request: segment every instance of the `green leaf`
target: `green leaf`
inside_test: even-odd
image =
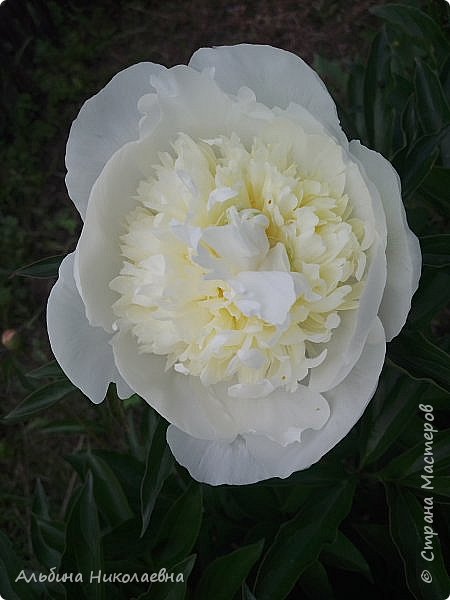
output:
[[[31,524],[31,536],[34,554],[39,561],[48,568],[54,567],[58,568],[64,548],[64,527],[61,523],[57,523],[50,520],[48,505],[48,501],[43,486],[38,478],[36,485],[35,493],[32,507]]]
[[[328,565],[349,571],[361,573],[371,581],[373,581],[369,565],[359,549],[355,546],[351,540],[338,530],[336,538],[331,544],[325,544],[321,553],[320,558],[322,562]]]
[[[389,520],[391,536],[402,559],[408,587],[417,600],[438,600],[447,598],[450,592],[450,580],[444,566],[438,535],[431,535],[428,539],[432,545],[433,559],[428,561],[422,557],[426,541],[425,532],[435,531],[431,519],[431,525],[424,520],[424,509],[411,492],[391,485],[386,485],[386,495],[389,508]],[[432,581],[427,583],[423,580],[431,576]],[[430,551],[426,550],[426,556],[430,557]],[[427,531],[425,527],[431,528]]]
[[[388,354],[389,358],[393,363],[406,372],[414,379],[429,381],[446,392],[450,392],[450,356],[443,350],[437,347],[431,342],[420,332],[404,330],[401,335],[394,339],[389,345]]]
[[[0,530],[0,595],[5,593],[5,600],[22,600],[35,597],[33,591],[28,583],[22,579],[15,581],[24,568],[23,562],[17,556],[7,536]]]
[[[27,277],[43,279],[54,278],[58,277],[58,273],[59,267],[64,257],[64,256],[59,255],[41,259],[22,267],[14,271],[13,275]]]
[[[420,10],[411,6],[400,4],[389,4],[371,8],[370,12],[394,25],[396,30],[402,32],[411,38],[411,44],[418,43],[422,44],[430,53],[435,59],[438,66],[442,66],[448,56],[449,48],[448,41],[437,24],[426,14]]]
[[[383,374],[377,393],[371,403],[367,412],[364,416],[364,425],[361,430],[360,457],[360,465],[367,465],[372,463],[382,456],[398,438],[401,433],[408,425],[412,417],[417,411],[417,405],[426,388],[426,384],[417,382],[406,375],[402,375],[395,371],[390,374],[390,383],[386,382],[387,376]]]
[[[77,389],[69,380],[60,380],[49,383],[28,395],[21,404],[16,407],[1,420],[5,423],[11,423],[26,419],[52,406]]]
[[[422,184],[422,189],[429,194],[439,202],[442,208],[446,209],[449,205],[448,194],[450,187],[450,169],[438,166],[435,165],[424,180]]]
[[[242,595],[241,600],[256,600],[256,598],[249,588],[245,581],[242,587]]]
[[[178,574],[183,574],[183,582],[174,583],[170,581],[164,582],[153,583],[149,591],[139,596],[137,600],[184,600],[186,595],[187,581],[192,570],[196,559],[196,555],[192,555],[190,556],[171,567],[170,572],[174,574],[174,580]]]
[[[145,473],[141,485],[141,506],[142,526],[141,537],[145,534],[158,496],[166,479],[170,474],[173,468],[173,457],[167,444],[165,435],[167,427],[167,424],[161,421],[158,426],[151,441],[148,446]]]
[[[105,591],[103,582],[92,584],[90,580],[90,573],[97,574],[99,570],[103,570],[103,558],[101,534],[96,503],[94,493],[94,483],[92,474],[88,473],[86,480],[73,503],[67,523],[66,540],[66,549],[62,559],[61,572],[81,573],[83,577],[83,582],[79,584],[83,592],[75,584],[71,584],[71,598],[84,597],[89,600],[105,600]]]
[[[66,457],[66,459],[76,470],[82,479],[85,480],[87,474],[91,473],[93,480],[95,498],[97,507],[105,518],[109,526],[113,528],[132,518],[134,514],[130,506],[122,484],[118,480],[113,470],[105,460],[99,455],[99,451],[80,452]]]
[[[412,195],[430,173],[439,154],[439,146],[450,130],[450,127],[446,126],[438,133],[419,137],[411,147],[407,147],[394,157],[393,162],[401,177],[402,183],[402,192],[404,197],[407,198]]]
[[[166,566],[178,561],[187,556],[192,549],[197,539],[201,527],[203,508],[201,487],[193,483],[174,503],[170,508],[164,517],[155,538],[155,545],[153,549],[153,554],[157,560],[156,564],[160,566]]]
[[[375,38],[372,44],[364,80],[364,111],[369,145],[385,155],[390,155],[393,130],[393,114],[392,105],[386,101],[385,90],[390,80],[390,51],[385,32],[381,31]]]
[[[440,234],[436,235],[422,236],[420,239],[421,250],[422,250],[423,263],[428,266],[438,268],[450,266],[450,234]]]
[[[207,566],[202,576],[195,593],[195,598],[204,599],[210,598],[216,600],[232,600],[234,596],[250,572],[253,566],[260,557],[264,544],[263,540],[256,543],[242,547],[224,556],[219,557]]]
[[[93,422],[83,423],[71,420],[62,420],[60,421],[54,421],[50,422],[46,421],[43,423],[38,425],[37,428],[40,433],[49,434],[83,434],[91,432],[101,433],[105,431],[104,427]]]
[[[57,524],[47,519],[31,514],[31,537],[34,554],[41,564],[45,565],[49,569],[53,567],[58,568],[61,560],[61,556],[64,549],[64,528],[62,524]]]
[[[422,128],[425,134],[430,134],[439,132],[444,126],[450,123],[450,108],[442,86],[436,73],[423,61],[416,59],[415,83],[417,112]]]
[[[35,379],[56,378],[67,378],[58,363],[54,360],[53,360],[41,366],[26,373],[27,377]]]
[[[334,600],[333,590],[326,571],[323,565],[317,560],[306,568],[300,577],[299,584],[308,599],[315,600],[320,597],[320,600]]]
[[[443,269],[437,270],[425,266],[423,269],[419,288],[413,298],[411,311],[409,317],[409,321],[415,328],[428,330],[431,319],[442,309],[446,306],[450,298],[450,273]]]
[[[93,450],[91,453],[99,458],[106,463],[113,472],[120,484],[134,513],[140,513],[140,488],[142,479],[144,475],[144,465],[129,454],[124,454],[117,452],[105,450]],[[74,467],[82,477],[86,468],[86,453],[79,453],[66,458]],[[81,454],[81,460],[77,457]]]
[[[36,515],[43,518],[48,519],[50,518],[49,510],[48,505],[48,500],[44,489],[40,479],[38,478],[36,482],[36,486],[35,491],[32,508],[32,512]]]
[[[115,475],[106,462],[93,453],[87,452],[87,467],[92,474],[93,480],[95,500],[98,508],[106,518],[110,526],[114,527],[125,521],[129,520],[134,516],[122,487]]]
[[[410,479],[414,477],[423,484],[426,481],[421,476],[424,472],[424,452],[432,452],[434,463],[434,470],[443,470],[450,467],[450,429],[439,431],[431,431],[430,440],[426,439],[424,435],[427,430],[430,434],[429,428],[436,429],[431,421],[424,421],[424,431],[419,432],[423,439],[419,443],[393,459],[389,464],[378,473],[379,477],[386,481],[401,481],[406,478]],[[426,423],[431,423],[427,427]]]
[[[282,600],[287,596],[304,570],[317,559],[324,545],[332,542],[335,538],[338,526],[350,510],[352,502],[356,483],[352,480],[343,480],[331,487],[315,490],[306,506],[294,519],[282,525],[272,545],[265,556],[259,569],[255,590],[255,594],[258,600]]]

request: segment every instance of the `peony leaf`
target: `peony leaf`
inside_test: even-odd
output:
[[[437,347],[431,342],[420,332],[416,332],[404,330],[401,334],[389,344],[388,353],[389,358],[394,364],[407,373],[414,379],[429,381],[446,392],[450,392],[450,357],[447,352]]]
[[[196,484],[192,484],[171,506],[162,520],[154,541],[153,553],[157,562],[156,564],[162,567],[180,560],[187,556],[192,549],[197,539],[201,527],[203,510],[202,499],[202,491],[200,486]]]
[[[34,278],[45,279],[58,277],[58,270],[64,256],[58,255],[39,260],[22,267],[13,272],[13,275]]]
[[[326,543],[331,543],[335,538],[338,526],[351,509],[355,487],[355,480],[342,480],[330,488],[320,488],[312,494],[308,502],[295,518],[281,526],[275,539],[264,558],[259,569],[255,589],[255,594],[258,600],[280,600],[286,597],[308,565],[315,561]]]
[[[132,456],[128,454],[124,454],[117,452],[105,450],[96,450],[91,453],[99,458],[106,463],[113,472],[126,496],[129,504],[132,509],[133,513],[139,513],[140,509],[140,487],[145,468],[143,464]]]
[[[173,457],[167,444],[165,434],[166,434],[167,424],[161,421],[158,426],[154,434],[153,439],[149,442],[146,461],[146,469],[141,484],[140,499],[141,497],[141,510],[142,524],[141,537],[145,534],[158,496],[165,481],[170,474],[173,468]]]
[[[32,599],[42,597],[42,584],[39,586],[40,590],[36,591],[35,586],[21,579],[14,581],[25,567],[21,559],[18,558],[11,543],[6,535],[0,530],[0,595],[5,595],[5,599],[12,600]]]
[[[62,553],[64,549],[64,528],[63,524],[53,522],[52,520],[42,518],[32,513],[31,518],[31,537],[33,550],[36,557],[43,565],[49,569],[53,567],[58,568],[61,560]]]
[[[370,9],[372,13],[392,24],[395,28],[410,37],[412,43],[423,45],[428,51],[430,55],[436,58],[438,65],[442,65],[447,58],[449,47],[448,41],[435,21],[422,11],[414,7],[401,4],[389,4],[382,6],[377,6]]]
[[[74,391],[79,391],[69,380],[65,379],[52,382],[34,391],[25,398],[23,402],[16,407],[1,420],[6,423],[10,423],[26,419],[35,414],[52,406]]]
[[[429,135],[425,135],[418,138],[411,147],[407,147],[394,157],[394,165],[400,174],[402,181],[403,196],[406,198],[412,195],[429,174],[439,154],[439,146],[448,134],[450,130],[448,125],[436,133]]]
[[[422,184],[422,188],[442,205],[442,208],[446,209],[448,205],[448,191],[450,188],[450,169],[438,166],[434,166]]]
[[[196,598],[214,598],[214,600],[231,600],[242,584],[248,575],[253,566],[260,557],[264,544],[263,540],[253,544],[242,547],[224,556],[220,556],[208,565],[202,575],[194,596]]]
[[[196,555],[192,555],[190,556],[171,567],[169,571],[174,574],[175,579],[177,574],[183,574],[183,582],[173,583],[170,580],[166,582],[159,582],[152,585],[149,592],[140,595],[136,600],[185,600],[187,586],[186,584],[194,565],[196,559]]]
[[[77,471],[84,480],[87,473],[91,473],[93,480],[95,500],[98,509],[106,519],[110,527],[115,527],[128,520],[134,516],[129,504],[123,488],[110,466],[96,453],[90,452],[82,452],[66,457],[66,459]]]
[[[423,264],[424,264],[430,267],[441,268],[450,266],[450,234],[440,234],[436,235],[424,236],[420,238],[420,242],[423,255]]]
[[[424,560],[421,553],[424,549],[424,510],[411,492],[391,485],[386,485],[386,496],[389,507],[389,520],[391,536],[403,562],[408,587],[417,600],[433,600],[447,598],[450,591],[450,579],[445,569],[439,541],[438,535],[431,535],[434,556],[432,561]],[[433,525],[428,525],[433,532]],[[429,551],[426,556],[430,556]]]
[[[417,113],[423,130],[425,134],[430,134],[438,132],[446,125],[450,123],[450,108],[444,91],[437,74],[423,61],[416,59],[415,83],[415,93],[417,109]]]
[[[83,583],[71,584],[72,598],[77,593],[79,597],[84,597],[88,600],[105,600],[105,591],[103,582],[92,584],[90,580],[90,574],[98,574],[99,570],[103,570],[103,555],[100,526],[97,507],[94,494],[94,480],[91,472],[89,472],[83,485],[74,499],[67,523],[66,538],[66,547],[61,564],[60,571],[70,573],[81,573],[83,577]]]
[[[300,577],[299,584],[308,599],[319,598],[322,600],[334,600],[333,590],[325,568],[320,561],[316,560],[307,567]]]
[[[450,273],[443,269],[431,269],[425,266],[422,272],[421,283],[412,300],[412,307],[409,319],[411,325],[418,329],[428,329],[431,320],[440,310],[446,306],[450,298]]]
[[[59,365],[56,360],[52,360],[45,364],[30,371],[26,373],[27,377],[34,379],[57,378],[64,378],[66,377],[64,373]]]
[[[390,369],[388,373],[384,373],[376,394],[368,408],[363,420],[360,435],[360,460],[362,465],[371,464],[382,456],[391,446],[408,425],[411,419],[417,412],[417,406],[426,388],[426,384],[417,382],[406,375],[399,374],[396,369]]]
[[[319,559],[325,564],[349,571],[361,573],[370,581],[373,581],[371,573],[370,567],[366,560],[360,551],[347,536],[338,530],[336,538],[333,542],[324,546]]]
[[[48,499],[40,479],[38,478],[36,482],[36,486],[35,491],[33,502],[32,509],[33,514],[43,518],[49,519],[50,517],[48,505]]]
[[[391,58],[386,32],[382,31],[375,38],[372,44],[364,80],[364,104],[365,118],[369,145],[381,153],[386,155],[390,154],[393,130],[393,110],[391,105],[386,101],[385,90],[391,78],[390,68]]]
[[[399,481],[403,482],[403,479],[415,477],[422,483],[426,480],[420,477],[423,472],[425,447],[423,438],[422,441],[396,457],[384,468],[377,475],[385,481]],[[443,471],[450,467],[450,429],[433,432],[432,446],[434,465],[434,471]]]

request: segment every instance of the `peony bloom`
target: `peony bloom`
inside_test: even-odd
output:
[[[396,336],[404,324],[420,274],[419,242],[407,226],[397,173],[381,155],[354,141],[349,143],[340,126],[333,101],[316,73],[294,54],[268,46],[240,45],[197,50],[188,65],[168,69],[152,63],[139,63],[117,74],[105,88],[85,103],[71,128],[66,155],[68,191],[85,223],[75,252],[65,258],[48,302],[48,330],[53,352],[70,380],[94,402],[102,402],[109,383],[114,382],[122,399],[136,392],[170,422],[166,438],[175,457],[197,480],[213,484],[246,484],[273,477],[283,478],[316,462],[347,434],[362,414],[376,387],[385,356],[385,342]]]

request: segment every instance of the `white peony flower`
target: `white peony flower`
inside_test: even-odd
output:
[[[316,73],[294,54],[267,46],[242,45],[197,50],[188,66],[165,67],[143,62],[118,73],[104,89],[85,103],[71,128],[66,155],[68,191],[85,222],[76,250],[64,260],[48,303],[48,330],[53,352],[70,380],[94,402],[102,402],[109,382],[116,383],[120,398],[136,392],[170,422],[166,438],[176,458],[197,480],[213,484],[246,484],[272,477],[285,477],[316,462],[349,432],[373,395],[384,360],[386,341],[396,336],[404,324],[420,274],[420,246],[407,225],[397,173],[382,156],[347,138],[341,130],[333,101]]]

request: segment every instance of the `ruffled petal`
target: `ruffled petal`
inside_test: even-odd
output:
[[[421,254],[418,239],[410,229],[408,225],[401,195],[401,187],[399,176],[390,163],[382,155],[363,146],[357,141],[351,141],[350,146],[350,151],[363,165],[369,178],[373,181],[379,192],[386,216],[387,228],[387,281],[379,312],[386,334],[387,342],[399,333],[406,321],[411,305],[411,299],[418,287],[421,270]]]
[[[347,140],[340,126],[335,104],[324,84],[315,71],[297,56],[284,50],[265,45],[240,44],[233,46],[225,46],[213,48],[202,48],[195,52],[188,65],[200,71],[210,69],[221,88],[228,93],[237,95],[241,87],[249,88],[255,93],[257,101],[271,108],[276,106],[286,110],[290,103],[295,103],[305,108],[322,123],[341,143],[346,144]]]
[[[116,383],[119,397],[124,398],[129,397],[133,392],[122,379],[115,366],[112,349],[109,343],[111,336],[100,327],[91,327],[85,315],[84,305],[78,292],[74,277],[74,252],[65,257],[60,267],[58,280],[52,289],[48,300],[47,311],[47,321],[48,333],[52,350],[56,358],[70,381],[82,391],[93,403],[100,403],[104,398],[110,382]]]
[[[173,425],[168,428],[167,441],[177,461],[188,469],[192,477],[199,481],[213,485],[228,484],[238,485],[249,484],[273,477],[287,478],[293,472],[307,468],[316,462],[342,439],[358,421],[375,390],[384,361],[385,351],[385,336],[381,322],[377,319],[368,337],[364,349],[358,362],[347,378],[338,386],[325,394],[331,406],[331,415],[324,427],[317,431],[310,429],[304,432],[300,441],[283,446],[262,435],[250,434],[241,435],[232,440],[216,440],[212,441],[197,439],[185,433]]]
[[[85,102],[71,128],[66,149],[66,165],[67,169],[66,184],[70,196],[83,219],[85,215],[91,188],[108,160],[125,143],[139,138],[139,122],[142,115],[138,111],[138,100],[153,89],[150,83],[150,76],[160,72],[166,68],[154,63],[142,62],[125,69],[114,76],[110,82],[97,94]]]
[[[189,135],[202,138],[220,135],[231,135],[232,131],[237,130],[250,139],[257,132],[260,122],[241,112],[210,78],[187,67],[174,67],[154,76],[151,81],[158,91],[158,102],[161,118],[151,133],[139,140],[125,144],[109,159],[92,187],[88,208],[77,251],[80,277],[80,292],[86,307],[86,313],[90,323],[113,333],[115,317],[111,308],[118,295],[109,288],[109,284],[119,273],[123,262],[120,246],[120,235],[124,233],[125,216],[138,205],[137,190],[140,181],[146,180],[155,174],[152,165],[159,163],[159,153],[171,150],[171,144],[181,130]]]
[[[120,331],[114,337],[112,343],[117,367],[121,375],[131,388],[143,398],[167,420],[192,436],[209,440],[218,439],[232,440],[239,434],[251,432],[261,433],[272,438],[281,444],[286,444],[300,437],[302,431],[309,428],[319,429],[326,423],[330,413],[327,401],[319,394],[301,385],[296,393],[276,391],[263,398],[238,398],[227,395],[227,385],[203,386],[198,377],[187,376],[165,368],[166,362],[165,357],[152,354],[139,353],[139,347],[131,332]]]

